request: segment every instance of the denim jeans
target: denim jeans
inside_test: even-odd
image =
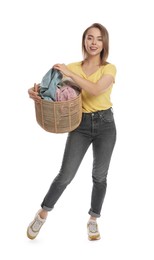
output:
[[[78,128],[68,134],[61,168],[59,173],[53,181],[41,205],[41,207],[48,211],[52,210],[55,204],[67,186],[71,182],[74,177],[85,154],[90,145],[92,145],[93,155],[93,161],[92,178],[93,184],[91,198],[91,207],[88,213],[94,217],[100,217],[102,207],[106,191],[107,183],[107,176],[112,153],[115,144],[116,138],[116,129],[112,109],[111,107],[110,109],[91,113],[83,113],[81,123]]]

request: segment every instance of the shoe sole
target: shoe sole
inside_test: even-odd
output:
[[[28,229],[27,232],[27,237],[32,240],[33,240],[37,237],[36,236],[34,237],[29,234]]]
[[[96,235],[98,236],[90,236],[87,238],[91,241],[100,240],[101,239],[100,235]]]

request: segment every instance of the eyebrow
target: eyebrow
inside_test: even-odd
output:
[[[89,34],[89,35],[86,36],[94,37],[94,36]],[[102,36],[97,36],[97,38],[102,38]]]

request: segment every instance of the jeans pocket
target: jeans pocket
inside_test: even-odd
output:
[[[103,111],[103,114],[101,116],[102,120],[105,122],[110,123],[114,121],[114,118],[113,113],[111,109],[110,109]]]

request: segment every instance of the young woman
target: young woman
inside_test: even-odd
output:
[[[72,181],[85,154],[90,145],[92,145],[93,153],[93,164],[92,175],[93,185],[91,197],[91,205],[89,211],[90,217],[87,224],[88,234],[89,240],[96,240],[100,239],[100,235],[98,227],[97,220],[100,216],[103,203],[105,196],[107,184],[107,175],[112,154],[116,139],[116,129],[112,109],[112,105],[110,97],[116,73],[116,67],[112,64],[107,62],[109,51],[109,39],[108,32],[104,26],[98,23],[94,23],[84,31],[82,41],[83,61],[72,63],[66,66],[65,64],[57,64],[52,67],[60,71],[61,71],[63,75],[70,78],[81,88],[82,94],[82,105],[83,113],[81,123],[78,128],[68,134],[62,164],[59,173],[53,181],[41,205],[41,209],[37,213],[34,219],[29,225],[27,231],[28,238],[33,239],[37,236],[42,226],[45,222],[49,211],[53,209],[55,204],[69,183]],[[40,98],[38,95],[38,85],[34,84],[34,88],[28,90],[29,96],[36,102],[40,102]]]

